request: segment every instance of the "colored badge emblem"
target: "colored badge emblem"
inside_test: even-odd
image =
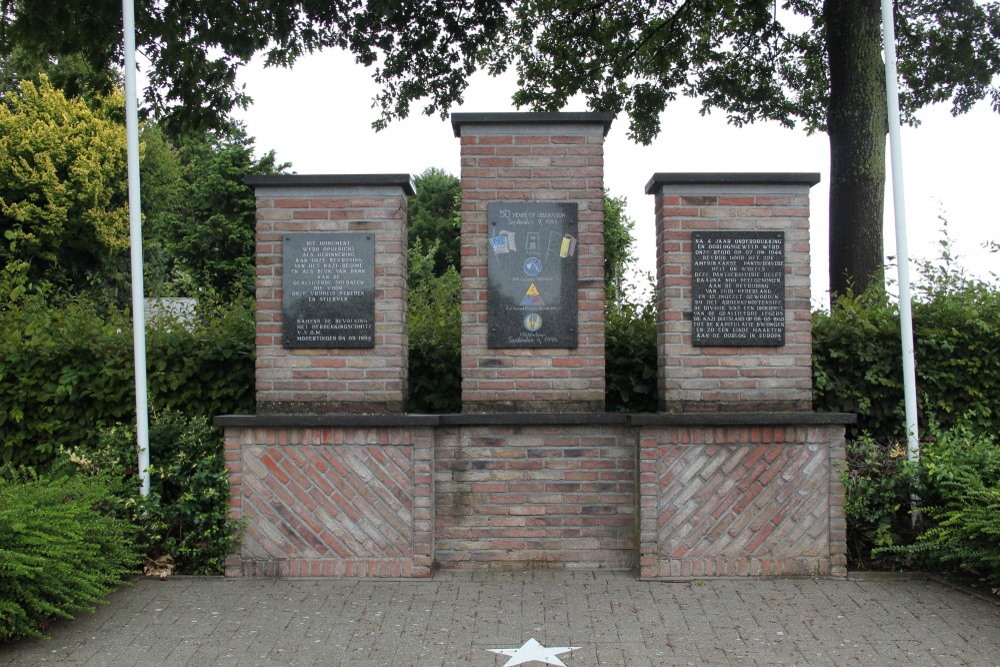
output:
[[[520,305],[524,307],[545,305],[544,301],[541,296],[535,284],[531,283],[520,303]]]
[[[525,329],[530,332],[537,332],[541,327],[542,323],[542,319],[540,315],[536,313],[530,313],[525,316],[523,321]]]
[[[530,277],[535,277],[539,275],[542,269],[542,262],[536,257],[530,257],[524,261],[523,270],[526,275]]]

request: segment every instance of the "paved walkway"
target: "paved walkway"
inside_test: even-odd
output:
[[[517,655],[514,650],[534,639],[543,647],[579,649],[549,653],[568,667],[619,665],[848,665],[1000,665],[1000,605],[933,581],[901,577],[853,577],[849,580],[714,580],[686,583],[639,582],[629,572],[533,572],[517,573],[437,573],[430,582],[336,580],[227,580],[219,578],[178,577],[165,581],[143,579],[113,595],[109,605],[51,628],[51,641],[0,645],[0,665],[241,665],[405,666],[546,664],[538,661],[520,663],[530,646]],[[504,655],[487,649],[508,649]]]

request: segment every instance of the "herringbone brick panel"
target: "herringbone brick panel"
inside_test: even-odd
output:
[[[714,444],[706,445],[661,445],[657,447],[656,477],[656,567],[646,573],[647,577],[780,574],[815,575],[828,573],[831,564],[830,525],[830,469],[828,448],[821,444]]]
[[[243,560],[256,561],[287,562],[288,571],[283,575],[409,576],[412,568],[414,493],[412,448],[371,445],[339,445],[335,446],[252,446],[243,448],[242,514],[246,521],[243,545]]]

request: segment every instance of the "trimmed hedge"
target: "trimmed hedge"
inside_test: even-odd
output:
[[[135,400],[132,332],[129,313],[102,308],[85,297],[47,297],[36,293],[0,305],[0,463],[41,467],[52,461],[59,446],[94,446],[101,430],[117,422],[134,422]],[[163,318],[147,326],[147,367],[150,410],[174,409],[191,416],[254,412],[254,326],[251,308],[243,303],[203,309],[197,322],[189,327]]]
[[[1000,393],[1000,291],[984,283],[954,277],[919,289],[913,308],[918,405],[921,424],[933,420],[947,430],[962,420],[973,419],[981,430],[1000,430],[1000,411],[996,400]],[[905,440],[902,369],[898,306],[878,291],[855,296],[840,297],[832,313],[816,312],[813,316],[813,393],[815,410],[855,412],[859,421],[848,437],[866,433],[879,441]]]

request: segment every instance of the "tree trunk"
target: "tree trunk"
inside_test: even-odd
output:
[[[883,223],[886,135],[888,130],[884,66],[882,55],[881,13],[879,0],[825,0],[823,11],[826,27],[826,45],[830,74],[830,99],[827,117],[831,159],[829,219],[830,287],[832,295],[845,294],[850,287],[856,294],[872,283],[881,285],[884,277]]]

